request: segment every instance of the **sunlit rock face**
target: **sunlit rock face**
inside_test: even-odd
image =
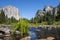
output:
[[[49,13],[53,15],[53,11],[54,13],[57,17],[57,9],[58,11],[57,7],[47,6],[45,6],[45,10],[46,14],[47,12],[51,12]]]
[[[48,12],[51,14],[53,14],[53,7],[49,6],[45,6],[45,10],[46,14]]]
[[[44,16],[45,12],[46,11],[38,10],[35,17],[40,17]]]
[[[58,10],[56,6],[55,11],[55,15],[57,16],[58,15],[57,12]]]
[[[45,11],[47,12],[48,11],[52,11],[53,9],[53,7],[47,6],[45,6]]]
[[[22,17],[21,16],[19,13],[18,8],[14,7],[9,5],[9,6],[4,7],[2,8],[5,14],[5,16],[6,14],[8,18],[14,17],[17,21],[18,20]]]

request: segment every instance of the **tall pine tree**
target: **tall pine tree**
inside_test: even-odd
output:
[[[0,23],[5,23],[6,22],[5,15],[3,10],[1,10],[0,17]]]

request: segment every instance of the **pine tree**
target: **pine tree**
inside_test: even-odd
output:
[[[0,23],[5,23],[6,22],[5,15],[3,10],[1,10],[0,17]]]

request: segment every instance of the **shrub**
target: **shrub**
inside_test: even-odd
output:
[[[16,30],[20,31],[20,35],[23,36],[23,34],[27,35],[28,33],[28,29],[27,28],[29,23],[28,22],[24,20],[20,20],[19,22],[14,24],[13,27],[14,25],[14,32],[13,32],[14,34]]]

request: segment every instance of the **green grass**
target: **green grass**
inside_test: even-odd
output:
[[[47,22],[43,22],[41,23],[29,23],[29,26],[36,26],[43,25],[47,25]],[[60,21],[57,21],[52,24],[53,25],[60,25]],[[12,23],[10,24],[0,24],[0,26],[9,25],[13,26],[12,25],[16,23]]]
[[[57,21],[52,24],[54,25],[60,25],[60,21]]]
[[[40,23],[30,23],[29,27],[30,26],[35,26],[44,25],[48,25],[47,22],[44,22]],[[57,21],[52,24],[53,25],[60,25],[60,21]]]

